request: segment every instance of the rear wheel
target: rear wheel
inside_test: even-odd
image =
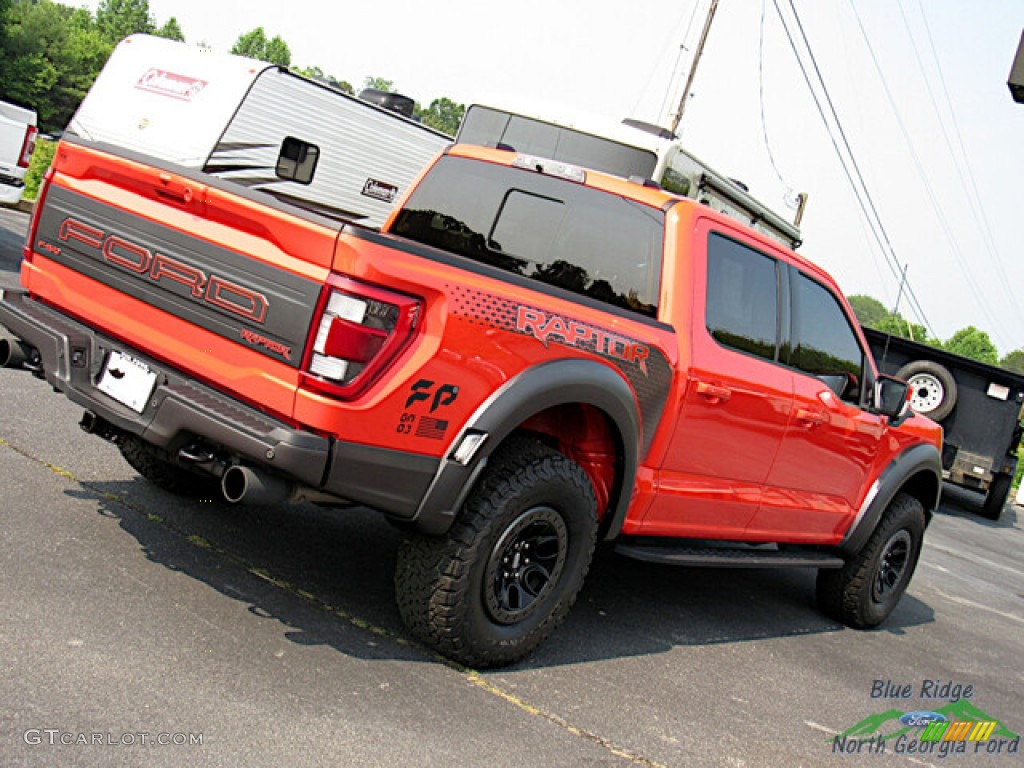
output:
[[[992,520],[998,520],[1002,513],[1009,496],[1012,480],[1010,475],[1000,473],[995,475],[984,500],[981,512],[982,517]]]
[[[596,504],[590,480],[579,466],[561,454],[537,442],[516,439],[496,450],[481,482],[473,492],[449,532],[441,537],[416,535],[405,540],[400,548],[395,577],[397,603],[404,621],[417,638],[447,657],[470,666],[492,667],[520,661],[552,633],[568,614],[588,571],[596,539]]]
[[[924,510],[920,501],[904,493],[898,493],[884,513],[878,526],[860,552],[840,569],[821,569],[817,579],[817,599],[819,607],[825,614],[852,628],[872,628],[883,622],[892,612],[907,588],[917,564],[921,549],[925,524]]]

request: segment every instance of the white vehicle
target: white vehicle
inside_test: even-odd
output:
[[[9,205],[16,205],[21,198],[24,190],[24,178],[34,149],[37,132],[37,117],[35,112],[7,102],[0,101],[0,204]]]
[[[329,216],[380,227],[401,193],[430,159],[451,142],[452,138],[385,108],[364,101],[276,65],[146,35],[132,35],[118,45],[73,118],[67,130],[86,139],[113,144],[179,166],[215,175]]]
[[[682,148],[677,137],[664,128],[633,120],[624,120],[622,124],[581,126],[576,121],[552,120],[527,116],[503,109],[474,104],[467,111],[457,137],[457,142],[509,149],[628,178],[634,177],[656,183],[668,191],[697,200],[794,248],[801,244],[799,228],[782,218],[749,194],[744,185],[722,175]]]

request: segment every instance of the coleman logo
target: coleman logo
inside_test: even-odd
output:
[[[257,292],[163,254],[156,253],[143,246],[68,217],[59,225],[58,236],[61,241],[76,241],[94,249],[102,259],[145,280],[167,287],[172,283],[184,286],[193,300],[212,306],[258,324],[265,322],[269,306],[268,298]]]
[[[546,346],[551,338],[566,345],[586,349],[592,349],[601,355],[637,364],[643,373],[647,375],[646,361],[649,355],[649,350],[647,346],[576,321],[524,306],[518,306],[516,329],[521,333],[534,336]]]
[[[207,81],[181,75],[155,68],[151,68],[143,74],[137,82],[135,87],[142,90],[186,101],[191,101],[208,85]]]
[[[394,202],[398,192],[398,187],[387,183],[370,178],[368,178],[365,183],[361,194],[388,203]]]

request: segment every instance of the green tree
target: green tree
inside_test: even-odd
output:
[[[877,328],[879,323],[886,319],[891,314],[879,300],[866,295],[850,295],[848,300],[859,322],[863,325]]]
[[[1000,367],[1014,372],[1020,374],[1024,374],[1024,349],[1017,349],[1007,354],[1000,362]]]
[[[3,49],[0,59],[0,98],[35,109],[38,115],[40,129],[45,132],[58,132],[64,128],[111,51],[112,45],[100,32],[90,13],[83,9],[76,9],[45,0],[15,0],[9,4],[3,17],[2,41]]]
[[[6,50],[2,47],[6,38],[5,34],[5,30],[12,4],[12,0],[0,0],[0,50]]]
[[[156,30],[154,34],[161,37],[182,42],[185,42],[185,37],[176,18],[172,16],[168,20],[163,26]]]
[[[982,362],[993,366],[998,365],[999,359],[997,350],[987,333],[972,326],[969,326],[956,332],[944,345],[944,349],[950,352]]]
[[[853,295],[847,298],[860,324],[893,335],[938,347],[942,346],[938,340],[930,338],[926,328],[922,325],[912,323],[907,320],[898,312],[887,310],[883,304],[875,298],[864,295]]]
[[[354,93],[352,85],[346,81],[340,80],[331,75],[325,74],[321,68],[317,66],[309,67],[294,67],[293,70],[310,78],[327,84],[350,95]]]
[[[148,0],[101,0],[96,10],[96,23],[101,33],[107,41],[115,44],[131,34],[140,33],[152,34],[156,29],[155,19],[150,12]]]
[[[365,78],[363,88],[370,88],[390,93],[395,92],[394,81],[383,78],[372,76],[368,76]]]
[[[285,67],[289,66],[291,62],[290,49],[280,36],[268,39],[263,27],[257,27],[249,32],[239,36],[232,48],[231,53],[265,61]]]
[[[456,103],[445,97],[432,100],[430,107],[424,110],[417,105],[414,113],[416,118],[426,125],[451,136],[456,135],[466,110],[465,105]]]
[[[910,323],[898,313],[889,313],[880,321],[873,325],[876,329],[892,335],[913,340],[920,343],[925,343],[938,346],[937,340],[930,339],[926,328],[922,325]]]

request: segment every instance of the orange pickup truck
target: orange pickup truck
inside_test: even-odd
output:
[[[378,232],[207,174],[66,134],[35,211],[20,273],[24,291],[7,291],[0,302],[2,362],[30,370],[85,409],[81,427],[115,443],[136,471],[170,491],[209,493],[212,486],[234,503],[283,503],[288,500],[373,507],[407,530],[394,577],[398,607],[412,633],[437,651],[466,664],[494,667],[521,659],[554,631],[576,599],[599,543],[631,557],[668,564],[816,567],[818,600],[825,613],[854,628],[884,622],[909,584],[940,489],[940,428],[909,410],[907,384],[879,373],[849,306],[827,273],[781,244],[703,205],[639,180],[629,180],[512,150],[454,144],[431,162]]]

